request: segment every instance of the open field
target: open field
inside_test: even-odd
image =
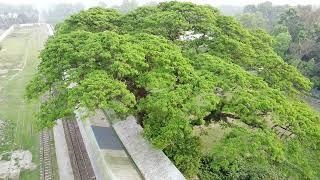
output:
[[[48,34],[47,29],[45,25],[36,25],[29,27],[17,28],[5,39],[1,42],[2,48],[0,52],[0,120],[9,122],[11,127],[10,129],[6,129],[5,132],[12,144],[3,145],[0,149],[0,154],[19,149],[32,151],[33,161],[37,166],[39,163],[39,134],[35,129],[35,123],[36,119],[35,114],[38,110],[39,103],[36,101],[31,103],[27,103],[24,97],[25,91],[25,87],[36,71],[36,68],[39,62],[38,55],[40,50],[43,46]],[[20,179],[39,179],[39,173],[38,168],[31,172],[22,172]]]

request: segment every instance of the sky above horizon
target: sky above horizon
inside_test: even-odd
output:
[[[100,1],[102,1],[108,4],[109,5],[114,5],[121,4],[122,0],[26,0],[0,0],[1,3],[16,4],[32,4],[36,5],[45,6],[49,4],[62,3],[78,3],[80,2],[88,6],[90,6],[96,4]],[[187,1],[196,3],[201,4],[210,4],[215,6],[224,5],[228,5],[241,6],[249,4],[256,4],[261,3],[267,1],[265,0],[213,0],[180,0],[183,1]],[[320,5],[320,0],[268,0],[274,4],[281,5],[286,4],[295,5],[299,4],[304,5],[310,4],[315,5]],[[165,1],[163,0],[136,0],[141,4],[142,4],[153,1]]]

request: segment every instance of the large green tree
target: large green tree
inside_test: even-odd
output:
[[[144,127],[144,136],[156,147],[164,151],[167,155],[187,177],[197,176],[204,179],[224,178],[284,178],[305,176],[311,178],[318,177],[319,164],[311,163],[319,158],[319,139],[320,133],[319,116],[296,96],[310,90],[312,84],[293,67],[284,62],[272,49],[274,42],[270,36],[261,30],[248,30],[233,18],[221,15],[215,8],[188,3],[168,2],[151,7],[143,7],[124,15],[114,10],[99,8],[93,8],[72,16],[58,27],[55,35],[49,39],[40,56],[42,60],[39,66],[38,72],[27,88],[27,96],[31,99],[50,91],[48,100],[41,105],[39,127],[53,126],[56,119],[71,115],[76,107],[84,107],[92,111],[97,108],[112,109],[122,117],[133,113]],[[194,128],[203,124],[221,123],[230,117],[241,124],[226,124],[231,130],[212,149],[209,154],[203,154],[199,136],[195,135]],[[294,138],[287,140],[282,138],[272,125],[287,127]],[[295,164],[294,168],[287,164]],[[300,172],[294,172],[295,167]]]

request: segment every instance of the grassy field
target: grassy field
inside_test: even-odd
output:
[[[218,143],[223,137],[223,136],[229,132],[230,132],[230,129],[226,127],[224,127],[220,124],[216,123],[213,123],[208,126],[203,126],[195,127],[193,131],[194,134],[200,137],[200,142],[203,148],[203,150],[202,148],[204,154],[208,154],[212,149],[215,143]]]
[[[31,79],[36,71],[36,68],[39,63],[38,55],[47,37],[47,30],[45,25],[40,26],[24,27],[15,29],[14,32],[1,42],[2,48],[0,52],[0,120],[7,120],[12,124],[10,129],[5,130],[10,136],[13,143],[9,145],[3,146],[0,149],[0,154],[4,152],[19,149],[32,151],[34,163],[39,164],[39,136],[35,129],[35,123],[36,119],[35,114],[38,110],[40,104],[36,101],[31,103],[27,103],[24,97],[25,93],[25,88],[27,84]],[[31,172],[22,172],[20,179],[29,179],[27,180],[39,179],[39,173],[38,168]]]

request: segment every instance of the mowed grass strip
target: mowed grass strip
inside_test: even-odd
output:
[[[8,35],[1,43],[2,49],[0,52],[0,89],[2,89],[7,84],[9,79],[10,79],[17,73],[17,69],[21,69],[23,65],[24,56],[25,56],[29,40],[31,35],[31,34],[27,32],[31,30],[25,29],[17,29],[17,30]]]
[[[2,66],[0,68],[17,69],[23,69],[7,77],[0,85],[1,90],[0,91],[0,119],[8,120],[14,123],[14,128],[11,129],[12,136],[14,144],[3,151],[9,151],[17,149],[30,150],[33,155],[33,160],[38,166],[39,162],[39,135],[35,128],[35,124],[37,120],[35,115],[39,108],[39,101],[26,102],[25,96],[25,89],[27,84],[32,78],[36,72],[36,68],[40,61],[38,58],[39,52],[47,38],[47,29],[45,25],[40,26],[24,27],[17,29],[1,43],[5,51],[0,53],[0,63]],[[38,168],[31,172],[27,171],[22,173],[20,179],[39,179],[39,173]]]

